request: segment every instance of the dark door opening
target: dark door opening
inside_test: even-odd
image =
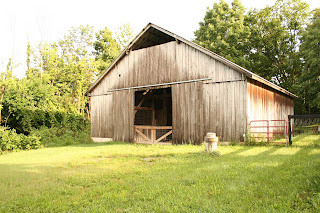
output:
[[[161,142],[172,142],[172,98],[171,87],[167,88],[157,89],[152,89],[140,91],[135,91],[134,124],[134,141],[137,142],[158,143]]]

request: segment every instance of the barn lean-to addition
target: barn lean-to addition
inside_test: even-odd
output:
[[[138,35],[88,90],[87,94],[91,99],[91,136],[95,138],[111,138],[118,141],[127,141],[131,142],[146,141],[152,142],[171,141],[176,144],[185,143],[191,143],[198,144],[202,142],[207,132],[215,132],[220,139],[226,141],[242,141],[247,131],[247,125],[251,120],[266,119],[282,120],[287,118],[288,114],[293,114],[293,99],[295,95],[218,55],[198,45],[155,25],[150,23]]]

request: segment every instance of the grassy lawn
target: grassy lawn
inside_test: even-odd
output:
[[[285,147],[263,146],[256,147],[240,146],[220,146],[221,157],[217,157],[204,152],[205,147],[188,145],[176,146],[144,145],[113,142],[101,144],[91,144],[26,151],[5,154],[0,156],[0,212],[150,212],[290,212],[295,211],[320,212],[320,149],[316,147]]]

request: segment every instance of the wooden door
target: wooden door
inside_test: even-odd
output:
[[[132,90],[122,90],[120,91],[114,91],[113,94],[113,140],[120,141],[124,141],[131,142],[133,141],[134,121],[134,91]]]
[[[173,138],[173,143],[185,143],[200,144],[204,139],[204,130],[203,107],[203,82],[192,82],[194,83],[177,84],[172,86],[172,110]]]

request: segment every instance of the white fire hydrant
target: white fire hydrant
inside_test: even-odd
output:
[[[217,138],[216,133],[207,133],[206,138],[205,136],[206,145],[206,149],[208,152],[217,151],[218,140],[218,136]]]

